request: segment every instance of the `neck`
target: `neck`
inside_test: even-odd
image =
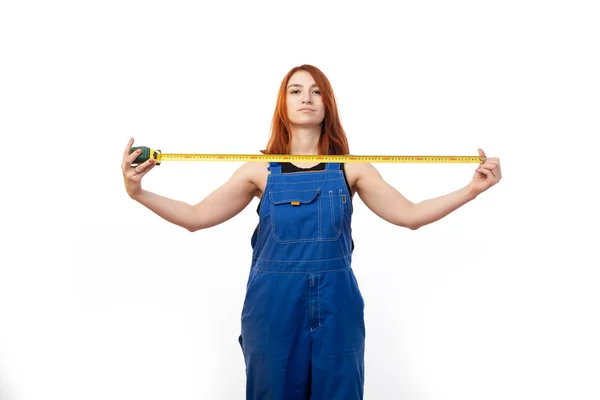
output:
[[[290,149],[290,154],[307,155],[318,155],[319,151],[319,147],[318,146],[321,133],[321,125],[314,127],[298,127],[292,125],[291,130],[291,135],[292,139]]]

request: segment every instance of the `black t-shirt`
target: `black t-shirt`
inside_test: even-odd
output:
[[[289,162],[281,162],[281,173],[289,173],[309,171],[314,171],[325,170],[326,163],[321,163],[309,168],[302,168],[295,165]],[[350,201],[352,201],[352,196],[351,198],[352,193],[346,176],[345,171],[344,163],[340,163],[340,170],[342,170],[346,184],[348,189],[348,193],[350,194]],[[262,202],[262,197],[257,208],[257,213],[259,214],[260,207]],[[352,240],[352,248],[354,251],[354,243]]]

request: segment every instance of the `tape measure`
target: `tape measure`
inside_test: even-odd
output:
[[[346,163],[355,162],[382,163],[481,163],[485,161],[485,157],[477,156],[415,156],[393,155],[300,155],[278,154],[196,154],[174,153],[163,153],[159,150],[143,146],[131,147],[130,154],[135,150],[140,149],[141,153],[134,161],[132,166],[138,165],[146,161],[151,158],[155,160],[155,164],[159,165],[164,161],[184,161],[243,162],[278,162],[307,161],[334,162]]]

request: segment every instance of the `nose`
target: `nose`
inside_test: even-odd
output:
[[[311,104],[312,102],[310,98],[310,94],[306,94],[303,99],[302,102],[302,104]]]

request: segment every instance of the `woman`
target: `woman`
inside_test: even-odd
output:
[[[209,228],[228,220],[243,210],[255,196],[259,199],[259,223],[252,237],[253,256],[242,313],[240,342],[246,365],[246,399],[301,400],[309,399],[346,400],[363,399],[365,329],[363,316],[364,302],[351,267],[353,245],[351,233],[352,198],[356,192],[371,211],[390,223],[413,230],[438,220],[475,198],[501,179],[499,158],[488,158],[479,166],[470,182],[464,187],[447,195],[414,204],[384,181],[376,169],[368,163],[267,163],[249,162],[241,166],[226,183],[195,205],[166,198],[142,189],[141,180],[154,166],[152,159],[134,168],[130,166],[139,153],[130,153],[133,137],[124,150],[122,168],[128,195],[168,221],[192,231]],[[341,125],[332,88],[326,76],[315,66],[303,65],[289,71],[282,81],[272,122],[272,134],[264,154],[349,155],[347,139]],[[485,158],[485,153],[479,148],[479,155]]]

